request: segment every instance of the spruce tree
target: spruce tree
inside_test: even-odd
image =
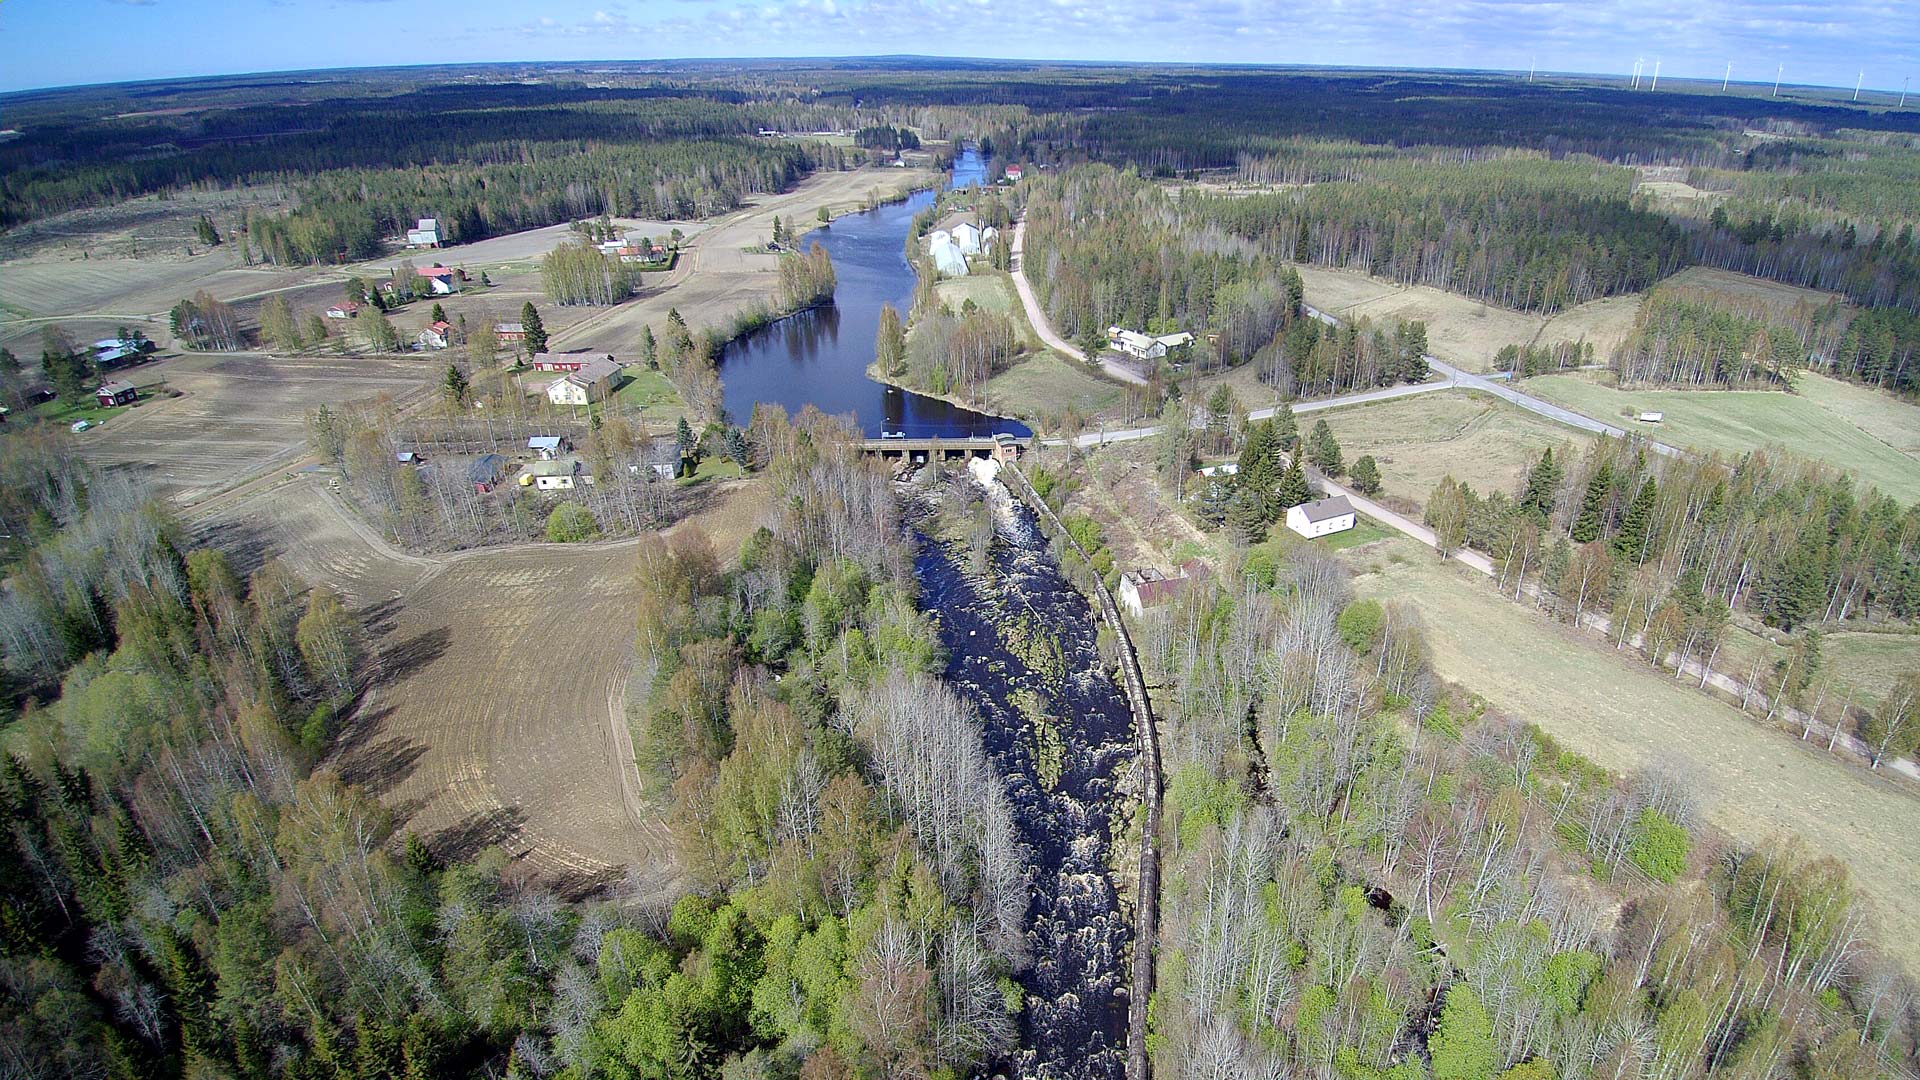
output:
[[[738,427],[730,427],[727,432],[726,440],[728,457],[744,470],[749,467],[749,447],[744,432]]]
[[[1577,543],[1588,543],[1598,539],[1605,524],[1604,517],[1613,486],[1613,472],[1610,464],[1603,464],[1596,472],[1588,484],[1580,512],[1571,530],[1571,538]]]
[[[1263,421],[1249,426],[1237,467],[1235,487],[1241,499],[1252,503],[1263,520],[1272,520],[1270,508],[1274,497],[1274,489],[1279,478],[1273,447],[1274,432],[1271,422]]]
[[[1617,558],[1632,561],[1635,566],[1643,564],[1650,551],[1650,540],[1657,495],[1657,484],[1650,475],[1643,482],[1623,519],[1621,528],[1613,540],[1613,550]]]
[[[1548,448],[1529,473],[1525,490],[1520,502],[1520,508],[1534,517],[1537,522],[1543,526],[1550,520],[1556,505],[1558,489],[1565,472],[1554,458],[1552,448]]]
[[[1351,477],[1354,487],[1363,494],[1371,495],[1378,492],[1381,482],[1377,464],[1371,455],[1365,455],[1356,461],[1351,471]]]
[[[1271,422],[1280,449],[1291,451],[1299,436],[1297,419],[1290,403],[1283,403],[1277,407]]]
[[[456,405],[463,403],[470,389],[469,381],[456,364],[448,363],[444,383],[444,391],[450,403]]]
[[[1286,471],[1280,476],[1274,500],[1274,508],[1268,520],[1276,519],[1288,509],[1312,500],[1312,492],[1299,455],[1295,455]]]
[[[548,336],[538,311],[532,301],[528,301],[522,306],[521,321],[525,335],[526,349],[529,355],[547,352]]]
[[[1313,465],[1327,475],[1337,477],[1344,471],[1342,452],[1326,421],[1320,418],[1314,425],[1309,442],[1308,456]]]

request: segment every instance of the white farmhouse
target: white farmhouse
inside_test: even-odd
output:
[[[954,242],[964,255],[979,254],[982,249],[982,230],[978,225],[970,222],[962,222],[954,227],[951,234]]]
[[[1313,538],[1350,530],[1356,526],[1356,513],[1346,497],[1341,495],[1297,505],[1288,510],[1286,520],[1288,528],[1304,537]]]
[[[1192,334],[1184,332],[1166,335],[1155,336],[1117,326],[1107,328],[1107,337],[1114,348],[1125,354],[1144,361],[1164,358],[1172,351],[1190,346],[1194,339]]]
[[[550,384],[546,391],[549,401],[557,405],[584,405],[603,400],[611,392],[613,381],[621,371],[621,365],[611,359],[596,359],[587,362],[577,369]]]

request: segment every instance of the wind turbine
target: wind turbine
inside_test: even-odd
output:
[[[1658,81],[1660,70],[1661,61],[1657,59],[1650,89],[1657,90]]]
[[[1910,76],[1903,79],[1903,88],[1900,97],[1898,108],[1904,108],[1904,103],[1908,90],[1908,86],[1910,82]]]
[[[1852,101],[1857,104],[1864,80],[1864,69],[1861,70],[1857,79],[1856,88]]]
[[[1644,60],[1640,58],[1636,58],[1632,80],[1632,89],[1637,90],[1639,85],[1644,64]]]
[[[1534,80],[1534,75],[1537,68],[1537,56],[1530,61],[1530,67],[1528,79],[1528,84],[1532,84]]]
[[[1781,76],[1783,73],[1784,65],[1782,62],[1777,69],[1776,77],[1776,81],[1774,85],[1772,96],[1777,99],[1780,83]]]
[[[1726,71],[1723,77],[1723,83],[1722,90],[1724,94],[1727,90],[1731,71],[1731,62],[1729,61],[1726,66]]]

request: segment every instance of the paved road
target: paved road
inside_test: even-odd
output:
[[[1357,392],[1329,398],[1292,403],[1293,412],[1297,415],[1348,406],[1393,399],[1448,389],[1455,385],[1449,378],[1417,384],[1408,384]],[[1073,441],[1077,447],[1084,448],[1111,443],[1133,441],[1153,436],[1161,430],[1159,425],[1146,426],[1083,434]],[[1268,420],[1280,410],[1278,406],[1249,411],[1249,420]],[[1045,440],[1048,445],[1064,445],[1064,439]],[[1192,426],[1199,427],[1204,421],[1196,419]]]
[[[1044,343],[1074,361],[1084,362],[1083,355],[1079,349],[1056,334],[1040,306],[1024,273],[1023,250],[1025,222],[1023,218],[1016,223],[1011,244],[1013,281],[1029,320]],[[1122,382],[1142,386],[1147,385],[1147,379],[1139,373],[1122,364],[1103,358],[1100,368],[1110,377]]]

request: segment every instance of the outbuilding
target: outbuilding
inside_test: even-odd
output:
[[[584,480],[581,462],[577,457],[570,455],[561,459],[531,462],[521,468],[520,483],[542,491],[561,490],[572,490]]]
[[[343,320],[357,317],[361,309],[361,305],[356,302],[348,301],[333,305],[326,309],[325,316],[330,319]]]
[[[1286,523],[1289,529],[1304,537],[1313,538],[1354,529],[1358,516],[1346,496],[1339,495],[1294,506],[1287,511]]]
[[[468,476],[477,491],[483,493],[490,492],[504,477],[507,465],[505,457],[497,453],[488,453],[477,458],[469,465]]]
[[[526,337],[526,331],[523,324],[518,322],[502,322],[494,325],[494,332],[499,343],[504,344],[512,344],[523,342]]]
[[[421,347],[432,349],[444,349],[449,347],[451,327],[446,321],[436,321],[421,332],[418,341]]]
[[[569,449],[567,437],[558,435],[529,437],[527,445],[529,452],[542,460],[555,460]]]
[[[132,404],[138,397],[137,388],[129,382],[115,380],[104,384],[96,390],[96,399],[101,407],[116,407]]]
[[[1153,568],[1143,568],[1123,572],[1117,593],[1119,602],[1138,618],[1148,608],[1170,602],[1182,594],[1189,584],[1209,577],[1212,571],[1206,564],[1196,559],[1183,563],[1178,574],[1167,574]]]
[[[410,246],[431,248],[440,246],[442,238],[438,221],[433,218],[418,219],[417,226],[407,232],[407,242]]]
[[[1664,413],[1657,411],[1640,411],[1636,418],[1639,422],[1659,424],[1663,422],[1664,418]]]
[[[622,366],[610,359],[594,359],[550,384],[546,391],[549,401],[557,405],[585,405],[604,400],[612,390],[614,381]]]

